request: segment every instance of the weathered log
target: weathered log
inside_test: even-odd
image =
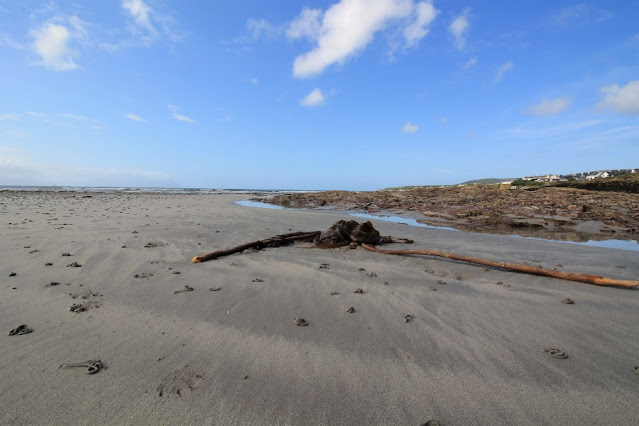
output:
[[[320,231],[315,231],[313,232],[298,232],[287,234],[279,235],[263,240],[254,241],[231,248],[208,253],[201,256],[192,257],[192,263],[199,263],[236,253],[252,248],[257,250],[268,247],[279,247],[289,245],[296,241],[301,241],[312,242],[320,233]]]
[[[446,252],[434,250],[386,250],[377,248],[367,244],[361,244],[365,249],[374,252],[393,255],[419,255],[439,257],[498,268],[510,271],[550,277],[593,284],[603,286],[615,286],[629,288],[633,288],[639,286],[639,281],[613,279],[600,276],[586,274],[565,272],[538,267],[518,264],[495,261],[467,256]]]

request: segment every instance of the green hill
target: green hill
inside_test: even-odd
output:
[[[491,184],[497,184],[506,181],[511,181],[514,179],[512,178],[482,178],[484,179],[479,179],[463,182],[459,184],[462,185],[470,185]]]

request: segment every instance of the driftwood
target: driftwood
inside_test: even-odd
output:
[[[239,246],[224,250],[217,251],[205,254],[201,256],[197,256],[192,259],[192,263],[199,263],[240,252],[241,252],[247,249],[254,249],[259,250],[268,247],[279,247],[289,245],[297,241],[301,241],[312,242],[320,233],[320,231],[315,231],[313,232],[301,232],[279,235],[266,239],[247,243]]]
[[[297,241],[309,242],[313,242],[314,247],[321,248],[335,248],[353,244],[363,244],[412,243],[412,240],[402,239],[398,239],[388,236],[381,236],[369,221],[360,224],[356,221],[346,221],[340,220],[325,231],[297,232],[289,234],[279,235],[263,240],[259,240],[228,249],[217,251],[194,257],[192,263],[199,263],[251,249],[259,250],[263,248],[285,246]]]
[[[494,261],[451,253],[433,250],[385,250],[377,248],[367,244],[361,244],[365,249],[374,252],[393,255],[420,255],[440,257],[503,269],[510,271],[538,275],[605,286],[616,286],[629,288],[633,288],[639,286],[639,281],[613,279],[600,276],[586,274],[565,272],[532,266]]]
[[[564,272],[545,268],[483,259],[434,250],[383,250],[373,246],[390,243],[412,243],[412,240],[404,239],[398,239],[388,236],[381,236],[369,221],[360,224],[355,221],[346,221],[340,220],[325,231],[299,232],[274,236],[268,239],[251,242],[234,247],[197,256],[192,259],[192,263],[199,263],[251,249],[258,250],[269,247],[279,247],[289,245],[297,241],[312,242],[315,248],[335,248],[350,245],[354,247],[361,245],[367,250],[379,253],[395,255],[418,255],[433,256],[493,267],[515,272],[538,275],[605,286],[616,286],[630,288],[639,286],[639,281],[621,280],[586,274]]]

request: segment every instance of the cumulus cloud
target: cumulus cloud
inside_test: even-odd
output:
[[[514,65],[512,61],[509,61],[505,63],[500,65],[496,71],[495,80],[497,82],[501,81],[506,73],[510,71],[513,67]]]
[[[464,49],[466,41],[467,33],[470,27],[468,15],[468,9],[459,16],[453,20],[449,27],[449,30],[452,34],[454,38],[454,46],[458,49]]]
[[[561,112],[570,106],[572,100],[568,97],[559,97],[561,98],[549,99],[544,99],[538,104],[533,106],[527,110],[528,113],[534,115],[543,116],[556,114]]]
[[[146,122],[146,120],[139,116],[134,114],[128,113],[125,117],[130,120],[141,122]]]
[[[32,36],[34,37],[33,48],[36,54],[40,57],[42,66],[58,71],[68,71],[78,68],[74,59],[78,56],[78,52],[70,46],[72,35],[69,29],[64,25],[53,23],[47,23],[32,31]]]
[[[313,90],[300,101],[300,105],[307,107],[314,107],[322,105],[325,103],[326,97],[324,93],[320,89],[315,89]]]
[[[171,118],[175,120],[190,123],[195,123],[197,122],[193,119],[189,117],[182,114],[181,114],[180,110],[177,106],[173,105],[168,105],[168,108],[171,113]]]
[[[412,0],[340,0],[325,11],[314,9],[303,9],[299,16],[290,24],[286,32],[290,39],[307,38],[316,44],[312,50],[295,58],[293,66],[293,76],[304,78],[320,74],[329,66],[336,63],[342,64],[369,44],[377,33],[394,21],[403,23],[404,27],[403,35],[407,46],[417,44],[428,32],[427,26],[436,18],[437,12],[431,1],[420,2],[416,6]]]
[[[418,130],[419,128],[420,127],[410,122],[406,122],[402,128],[402,130],[403,132],[409,134],[415,134]]]
[[[605,98],[597,105],[601,108],[608,109],[618,112],[630,114],[639,114],[639,80],[631,81],[622,86],[615,84],[603,87],[600,90]]]
[[[415,20],[408,26],[404,30],[404,36],[407,46],[410,47],[415,45],[428,34],[429,30],[428,28],[439,12],[430,1],[417,3],[415,10],[416,14]]]

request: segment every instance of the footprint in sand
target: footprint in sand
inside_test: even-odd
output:
[[[175,371],[166,377],[156,388],[159,397],[168,397],[172,395],[183,397],[187,391],[192,392],[198,388],[199,381],[203,379],[204,375],[194,370],[188,366],[182,368]]]
[[[319,269],[330,269],[330,265],[326,263],[322,263],[321,265],[320,263]]]
[[[88,311],[89,309],[98,308],[102,306],[102,302],[100,301],[89,301],[89,302],[77,304],[74,304],[70,307],[69,311],[75,313],[79,313]]]
[[[147,279],[154,276],[154,273],[150,272],[144,272],[141,274],[135,274],[133,278],[142,279],[146,278]]]
[[[167,245],[167,243],[160,241],[156,241],[154,242],[150,242],[146,243],[144,247],[146,248],[150,248],[163,247]]]
[[[575,302],[571,299],[566,297],[561,300],[561,303],[566,304],[574,304]]]
[[[408,322],[406,323],[413,321],[415,317],[413,316],[415,315],[407,314],[404,318],[405,322]]]
[[[217,291],[221,290],[221,287],[213,287],[208,290],[210,291]]]
[[[259,278],[256,278],[251,281],[253,282],[264,282],[264,280]]]
[[[354,290],[353,293],[358,294],[363,294],[364,292],[362,288],[358,288]]]
[[[355,312],[355,308],[354,307],[350,307],[345,311],[348,313],[353,313]]]
[[[75,300],[79,298],[87,301],[86,302],[80,303],[75,303],[70,307],[69,311],[74,313],[78,313],[85,312],[91,309],[98,308],[102,306],[102,300],[87,300],[96,297],[102,297],[102,294],[97,293],[90,290],[85,291],[80,293],[72,294],[74,293],[69,293],[70,297]]]
[[[191,287],[187,285],[185,285],[184,289],[180,290],[174,291],[174,294],[176,294],[188,292],[194,291],[195,290]]]

